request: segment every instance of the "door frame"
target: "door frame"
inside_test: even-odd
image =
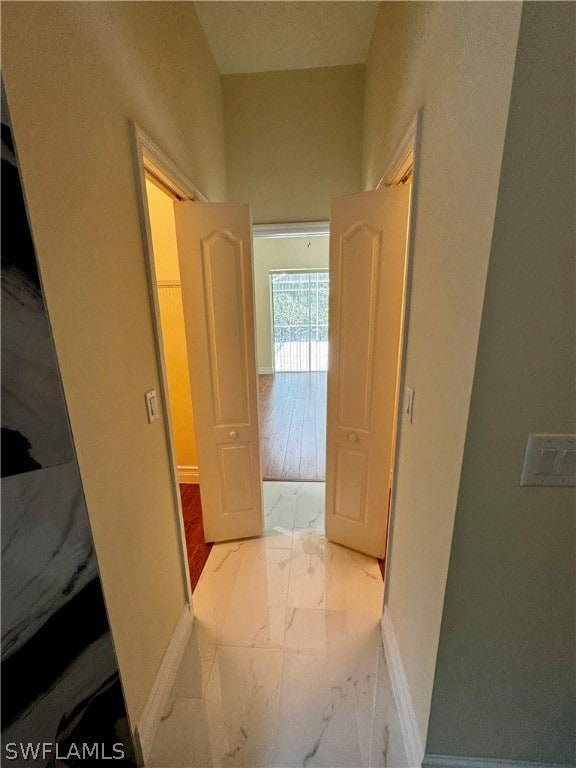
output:
[[[172,494],[180,535],[180,553],[182,570],[185,578],[187,599],[192,613],[192,592],[189,571],[185,532],[179,486],[174,433],[172,420],[159,303],[156,282],[156,272],[146,187],[146,173],[154,177],[154,181],[174,200],[192,200],[208,202],[208,198],[183,174],[171,159],[145,132],[136,122],[130,123],[138,203],[146,268],[149,298],[153,328],[161,403],[162,419],[164,424],[170,468]]]
[[[375,188],[398,186],[410,179],[412,184],[408,218],[406,251],[403,288],[395,413],[394,447],[392,454],[393,467],[391,471],[387,537],[384,564],[385,569],[383,610],[387,603],[389,577],[394,527],[397,479],[399,460],[399,448],[403,424],[404,408],[404,392],[406,385],[406,369],[409,319],[411,302],[415,231],[417,208],[423,113],[423,107],[419,107],[391,157]]]
[[[301,237],[328,236],[330,221],[317,221],[315,222],[291,222],[285,223],[253,224],[253,239],[266,238],[280,238]]]

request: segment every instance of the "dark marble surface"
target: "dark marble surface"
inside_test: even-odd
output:
[[[4,93],[2,97],[2,307],[2,558],[1,565],[2,587],[1,663],[2,683],[2,766],[87,766],[107,764],[133,766],[133,748],[99,576],[79,471],[77,465],[64,396],[21,186]]]

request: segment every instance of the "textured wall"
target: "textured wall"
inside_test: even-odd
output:
[[[423,739],[427,729],[448,564],[492,234],[520,15],[520,4],[481,2],[388,2],[381,5],[367,67],[363,187],[372,188],[384,171],[418,108],[423,107],[422,141],[415,215],[414,256],[406,367],[406,385],[416,390],[413,423],[402,420],[388,572],[387,608],[396,634]]]
[[[575,707],[576,631],[575,605],[576,493],[574,488],[519,487],[528,433],[575,433],[576,373],[575,217],[576,203],[575,5],[571,3],[526,3],[523,9],[477,359],[439,649],[427,751],[431,753],[480,756],[563,764],[576,763]]]
[[[364,68],[362,65],[223,76],[223,83],[229,199],[233,202],[250,202],[254,223],[327,220],[330,216],[330,198],[360,191],[363,113]]]
[[[226,195],[220,79],[191,2],[43,3],[6,3],[2,9],[2,67],[36,247],[67,403],[131,726],[137,725],[169,640],[186,602],[185,571],[163,419],[148,424],[144,393],[159,386],[129,121],[135,120],[211,200],[224,200]]]

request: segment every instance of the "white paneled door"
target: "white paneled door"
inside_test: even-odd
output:
[[[253,295],[251,211],[247,205],[192,202],[174,202],[184,313],[199,465],[204,529],[206,541],[219,541],[260,535],[263,529],[262,488],[259,450],[257,373],[256,368]]]
[[[326,496],[326,535],[330,540],[373,556],[384,557],[388,522],[388,505],[395,422],[396,393],[405,269],[410,188],[407,184],[333,200],[330,230],[330,256],[329,359],[328,382]]]

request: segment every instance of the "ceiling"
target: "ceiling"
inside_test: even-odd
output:
[[[220,73],[229,74],[311,68],[365,63],[380,3],[364,0],[327,2],[312,0],[297,3],[290,0],[221,2],[217,0],[203,0],[194,4]]]

